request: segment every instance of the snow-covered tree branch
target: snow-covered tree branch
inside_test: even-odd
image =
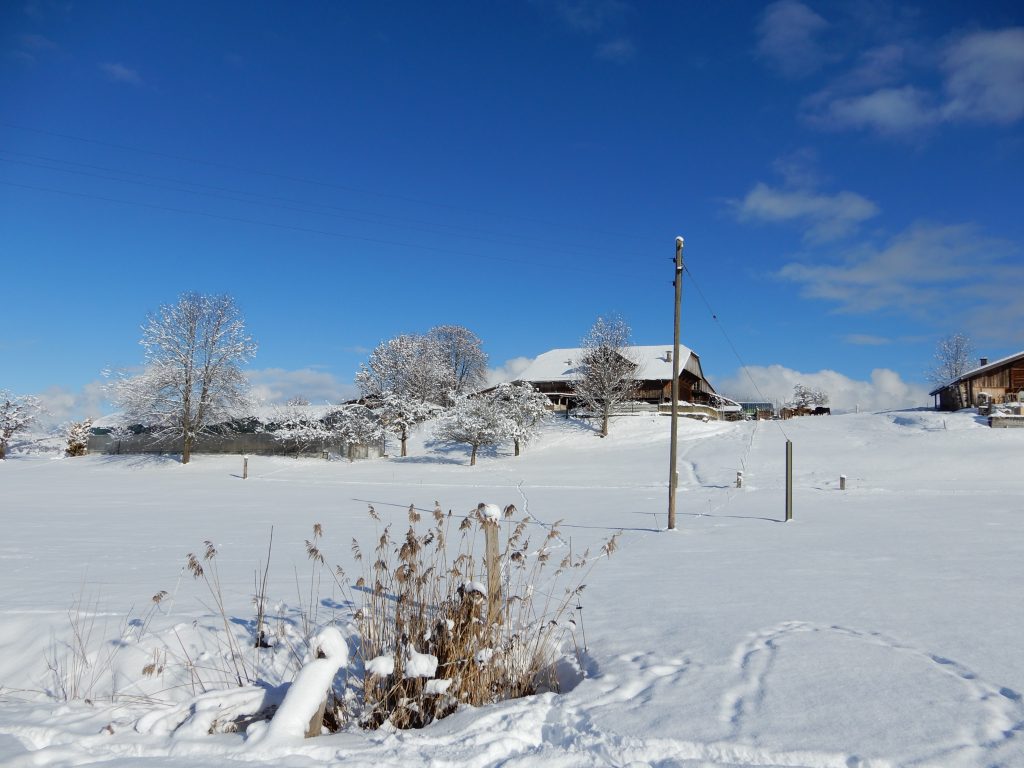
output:
[[[490,397],[504,418],[507,431],[506,438],[513,440],[515,456],[519,456],[521,444],[527,442],[536,435],[541,424],[548,415],[548,398],[527,381],[519,384],[503,383],[497,386]]]
[[[958,333],[943,338],[937,343],[934,356],[935,364],[926,374],[928,380],[937,387],[941,387],[955,380],[968,371],[972,369],[974,361],[974,346],[972,341],[966,334]],[[955,388],[956,407],[961,408],[967,405],[964,392],[960,386]]]
[[[470,466],[474,466],[479,448],[498,444],[508,437],[511,431],[509,422],[505,414],[492,397],[460,397],[454,406],[439,418],[434,430],[434,437],[441,442],[461,444],[468,444],[471,448]]]
[[[165,434],[179,436],[182,440],[182,463],[189,462],[196,437],[205,427],[235,417],[247,404],[247,382],[240,368],[255,355],[256,346],[246,332],[241,314],[231,296],[184,293],[176,304],[164,305],[143,324],[141,343],[145,351],[145,370],[137,376],[124,378],[114,384],[114,396],[126,419]]]
[[[462,326],[452,325],[434,327],[427,333],[427,340],[436,347],[436,353],[442,369],[445,381],[445,393],[452,393],[456,396],[470,394],[484,387],[486,382],[488,357],[482,348],[482,342],[473,332]]]
[[[582,343],[583,351],[579,377],[574,383],[574,392],[586,408],[600,415],[602,419],[601,437],[607,436],[611,414],[616,407],[634,398],[638,384],[634,375],[639,364],[630,358],[629,349],[631,331],[621,317],[603,318],[599,316]]]
[[[400,439],[402,456],[407,456],[407,440],[412,427],[433,415],[439,407],[449,400],[451,381],[437,345],[427,335],[403,334],[378,345],[357,374],[355,381],[364,397],[374,405],[379,414],[383,428]]]
[[[818,407],[825,407],[829,402],[829,395],[823,391],[797,383],[794,387],[794,394],[793,398],[787,405],[792,408],[797,409],[812,409]]]
[[[14,436],[27,430],[42,411],[41,402],[37,397],[30,395],[16,396],[6,390],[0,390],[0,460],[5,459],[10,441]]]

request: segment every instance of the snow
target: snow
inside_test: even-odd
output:
[[[516,376],[516,380],[529,381],[569,381],[578,378],[578,367],[587,351],[582,348],[561,348],[547,351],[535,358],[531,364]],[[671,354],[674,345],[670,342],[664,345],[644,346],[630,346],[626,348],[631,359],[640,362],[635,375],[637,379],[661,379],[671,381],[673,374]],[[680,367],[684,366],[692,351],[687,347],[680,345]]]
[[[993,430],[974,414],[915,410],[795,419],[784,422],[680,423],[678,531],[665,532],[669,419],[654,414],[617,418],[604,441],[577,420],[552,420],[519,458],[507,446],[483,452],[472,469],[463,450],[429,444],[430,424],[415,429],[407,457],[348,463],[250,456],[248,480],[239,478],[238,457],[194,456],[189,466],[159,456],[94,456],[59,460],[17,454],[0,464],[3,521],[0,558],[0,765],[213,767],[229,765],[484,766],[862,766],[1024,766],[1024,615],[1019,608],[1024,580],[1024,430]],[[353,639],[343,597],[324,581],[316,607],[326,656],[299,670],[303,644],[296,583],[309,591],[311,566],[304,544],[314,523],[324,526],[318,545],[328,562],[356,575],[350,539],[372,548],[382,525],[406,526],[410,502],[429,515],[435,499],[458,519],[476,509],[481,497],[531,515],[535,540],[562,518],[560,548],[596,552],[611,533],[623,531],[616,553],[595,563],[573,617],[579,628],[559,667],[563,690],[458,712],[419,731],[363,731],[352,725],[337,734],[300,738],[329,681],[358,670],[337,660]],[[183,569],[186,555],[212,540],[230,627],[242,641],[251,636],[253,572],[265,560],[270,526],[274,527],[267,612],[279,629],[262,652],[260,684],[194,686],[169,670],[185,652],[200,671],[224,659],[224,626],[203,585]],[[68,659],[74,640],[68,611],[76,601],[91,660],[80,681],[90,700],[55,701],[48,659]],[[783,524],[785,438],[794,444],[794,521]],[[258,712],[270,703],[281,707],[269,724],[221,733],[223,722]],[[167,671],[143,675],[156,650]],[[445,681],[425,680],[428,691],[442,695]],[[302,706],[286,712],[289,691]],[[371,502],[381,522],[365,514]]]
[[[394,673],[395,661],[394,656],[390,655],[376,656],[365,664],[365,670],[367,674],[382,677],[386,677]]]
[[[270,745],[303,740],[312,719],[326,698],[336,674],[348,662],[348,645],[336,627],[326,627],[315,637],[313,644],[319,657],[307,661],[287,690],[284,700],[267,726],[262,722],[255,723],[246,731],[248,745]]]
[[[428,654],[419,653],[410,647],[407,650],[404,669],[404,678],[433,678],[436,673],[438,664],[438,657]]]
[[[483,503],[477,508],[482,518],[496,522],[501,519],[501,509],[498,505],[491,503]]]

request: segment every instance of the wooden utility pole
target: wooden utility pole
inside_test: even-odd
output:
[[[677,461],[677,436],[680,364],[680,324],[682,289],[683,255],[684,239],[680,235],[676,240],[675,270],[674,277],[675,298],[674,309],[674,329],[672,363],[673,376],[671,386],[671,395],[672,399],[671,410],[670,465],[669,487],[668,530],[676,529],[676,499],[678,482]]]

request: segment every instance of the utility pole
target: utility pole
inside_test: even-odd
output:
[[[670,470],[669,485],[668,530],[676,530],[676,499],[678,482],[677,461],[677,438],[680,362],[680,321],[682,290],[683,256],[684,239],[680,235],[676,240],[674,283],[675,292],[674,313],[674,331],[672,361],[673,376],[671,386],[672,403],[671,408]]]

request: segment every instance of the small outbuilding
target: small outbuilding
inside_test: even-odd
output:
[[[963,408],[994,403],[999,404],[1018,401],[1024,397],[1024,350],[990,363],[986,358],[981,358],[979,366],[929,393],[935,400],[935,409],[951,411]]]

